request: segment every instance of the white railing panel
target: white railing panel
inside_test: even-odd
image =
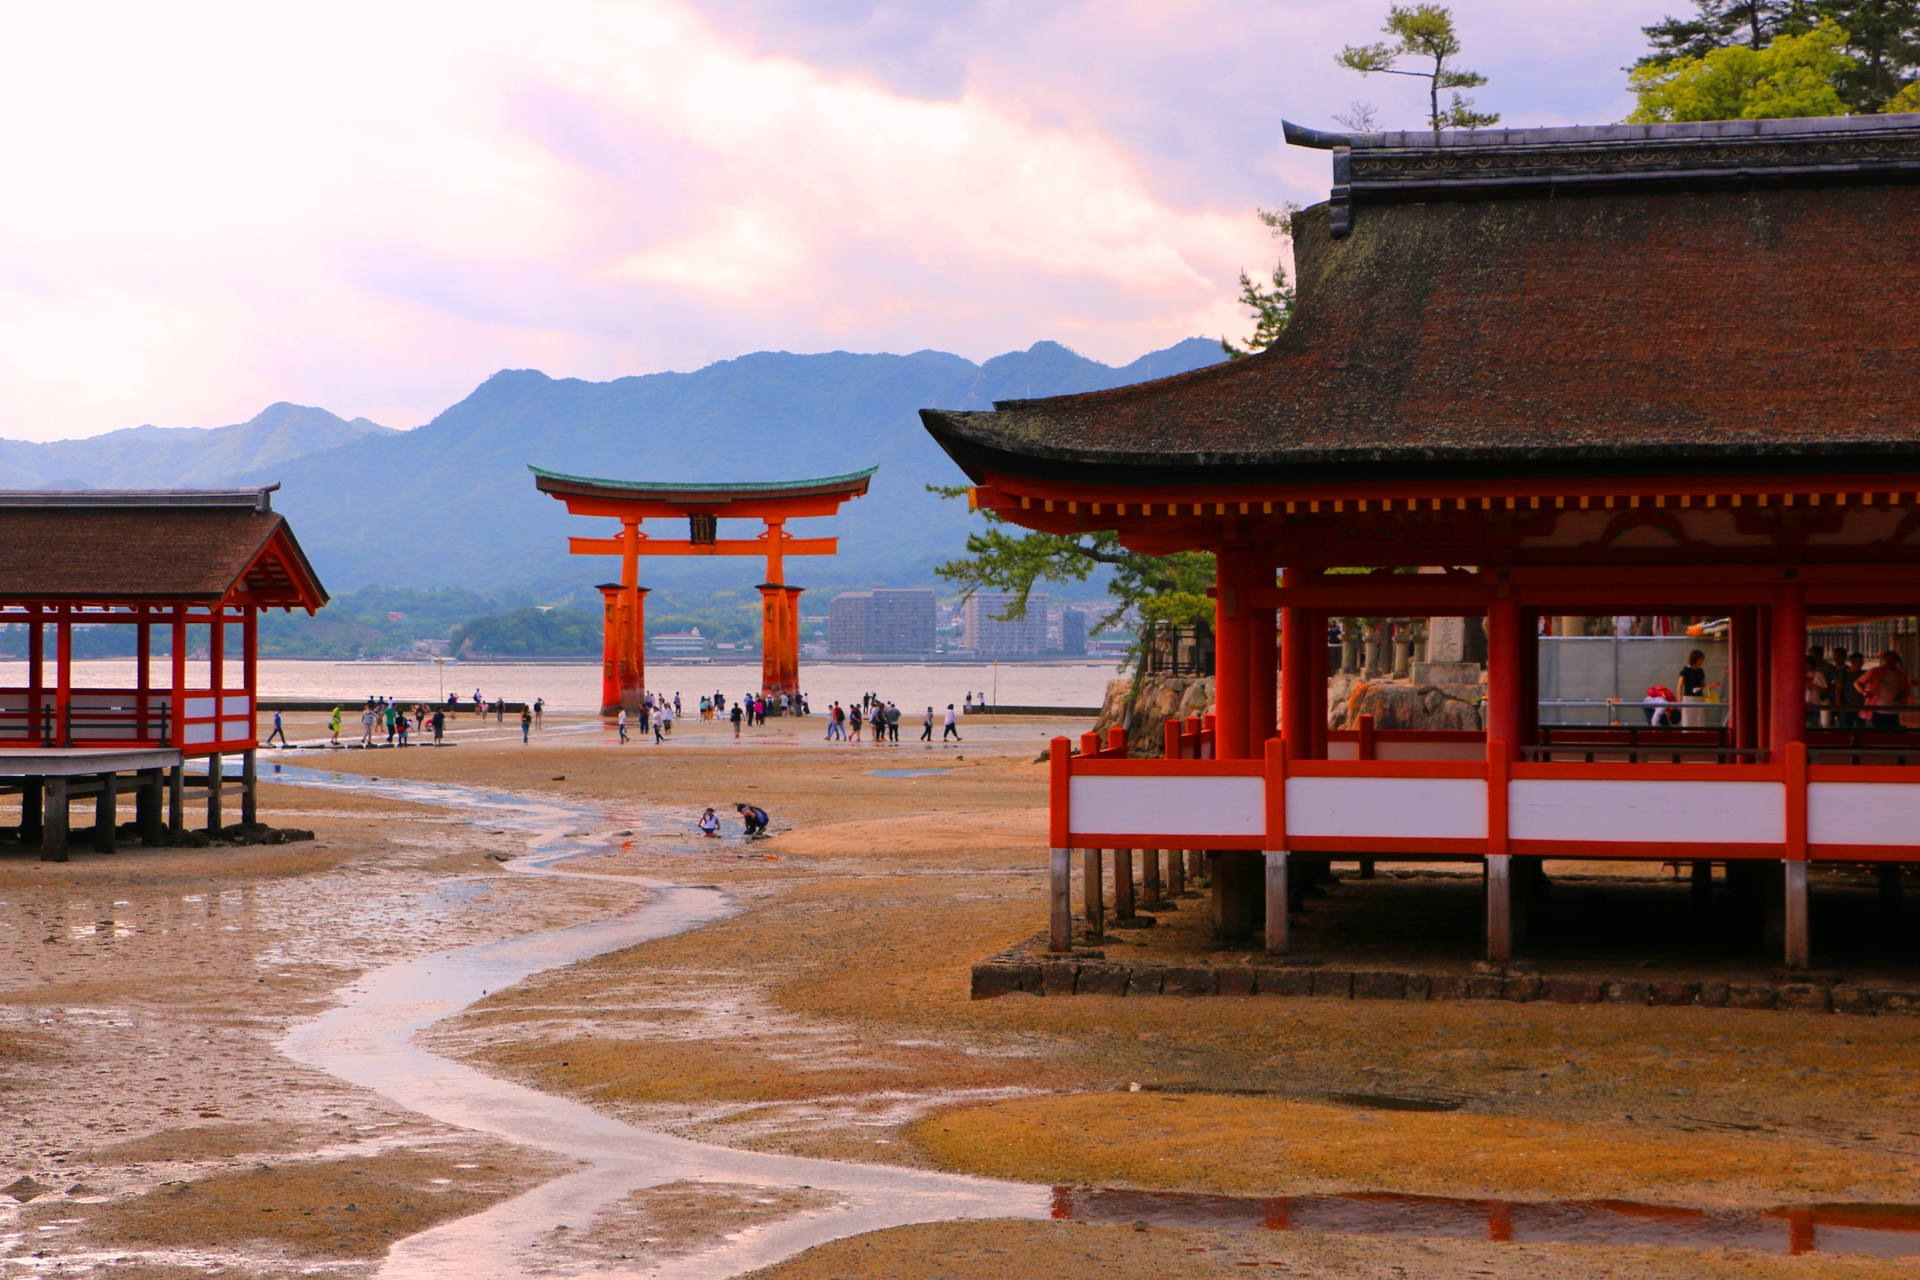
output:
[[[1509,836],[1516,840],[1677,843],[1785,843],[1785,784],[1778,782],[1752,781],[1516,779],[1509,786]]]
[[[195,696],[184,699],[185,715],[188,719],[212,719],[216,714],[216,699],[211,696]]]
[[[1920,780],[1913,783],[1874,783],[1812,782],[1808,788],[1808,841],[1815,844],[1862,845],[1905,847],[1920,846]]]
[[[190,723],[184,726],[184,740],[187,745],[213,743],[215,739],[215,725],[209,721],[204,723]]]
[[[252,705],[251,698],[244,693],[237,695],[229,694],[223,697],[221,715],[226,716],[244,716],[252,714]]]
[[[1265,831],[1265,780],[1258,776],[1228,776],[1224,777],[1116,775],[1071,777],[1069,790],[1070,828],[1074,833],[1132,833],[1202,837],[1262,835]]]
[[[1286,819],[1288,835],[1367,838],[1485,839],[1487,835],[1486,782],[1476,778],[1290,777],[1286,780]]]

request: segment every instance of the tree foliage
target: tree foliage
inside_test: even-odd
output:
[[[1449,8],[1431,2],[1405,6],[1391,5],[1382,31],[1393,39],[1368,45],[1345,46],[1336,57],[1337,64],[1365,75],[1377,73],[1415,76],[1429,80],[1430,126],[1436,133],[1446,127],[1473,128],[1498,123],[1500,116],[1474,110],[1474,99],[1463,97],[1458,90],[1487,84],[1486,76],[1452,65],[1462,50]],[[1418,71],[1404,70],[1393,65],[1403,57],[1431,61],[1432,67]],[[1441,91],[1451,91],[1450,104],[1443,109],[1440,100]]]
[[[1754,53],[1770,50],[1777,41],[1803,38],[1829,26],[1841,33],[1835,49],[1845,60],[1830,63],[1825,76],[1840,105],[1828,104],[1827,114],[1848,114],[1915,109],[1905,91],[1920,80],[1920,0],[1695,0],[1695,11],[1690,17],[1668,17],[1645,29],[1651,50],[1630,69],[1637,92],[1641,81],[1658,84],[1652,72],[1670,72],[1680,67],[1704,64],[1714,53],[1739,47]],[[1808,110],[1790,110],[1811,100],[1808,93],[1775,93],[1781,116],[1815,114]],[[1750,110],[1748,115],[1699,116],[1677,115],[1671,119],[1763,118],[1758,101],[1741,100],[1734,105]],[[1722,58],[1720,71],[1732,70]]]
[[[1284,261],[1277,261],[1271,276],[1272,289],[1262,289],[1243,268],[1240,274],[1240,302],[1248,308],[1255,323],[1255,330],[1241,347],[1226,338],[1221,339],[1222,348],[1228,359],[1239,359],[1271,347],[1291,322],[1296,298],[1295,288],[1289,283]],[[1277,210],[1257,210],[1260,219],[1270,230],[1273,237],[1284,242],[1291,239],[1292,217],[1298,207],[1290,203]]]
[[[448,643],[450,653],[472,653],[496,656],[577,656],[602,652],[602,617],[597,613],[566,607],[543,610],[533,606],[502,614],[474,618],[453,628]]]
[[[1854,63],[1842,50],[1846,33],[1828,22],[1801,36],[1779,36],[1760,49],[1742,44],[1716,49],[1697,59],[1675,59],[1662,66],[1645,65],[1631,72],[1630,85],[1640,101],[1628,121],[1638,123],[1806,117],[1846,114],[1846,106],[1835,87],[1836,79]]]
[[[1114,569],[1107,589],[1115,604],[1091,629],[1096,632],[1116,628],[1132,612],[1145,624],[1164,622],[1179,625],[1210,621],[1215,607],[1206,593],[1214,581],[1214,557],[1208,552],[1186,552],[1165,556],[1144,555],[1124,548],[1113,531],[1094,532],[1077,537],[1036,532],[1014,533],[999,514],[983,510],[987,528],[968,534],[965,556],[937,566],[934,572],[969,596],[980,590],[1006,591],[1014,596],[999,616],[1008,621],[1025,615],[1027,598],[1037,582],[1085,582],[1100,565]],[[965,487],[928,486],[929,490],[951,499],[965,496]]]

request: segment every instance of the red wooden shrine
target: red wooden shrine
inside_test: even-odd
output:
[[[864,495],[876,467],[842,476],[784,482],[717,484],[622,481],[569,476],[532,467],[538,489],[564,502],[570,514],[614,518],[622,528],[613,538],[569,538],[572,554],[620,556],[621,581],[600,586],[605,604],[602,714],[638,710],[645,695],[644,644],[644,597],[649,589],[639,584],[638,561],[642,556],[765,556],[767,577],[758,587],[763,599],[763,672],[761,692],[770,698],[799,694],[799,597],[804,589],[785,582],[784,566],[787,556],[837,554],[836,537],[796,538],[784,529],[789,519],[835,515],[844,502]],[[690,536],[684,540],[654,539],[639,529],[647,518],[686,519]],[[717,521],[724,518],[758,519],[764,531],[754,538],[718,538]]]
[[[1268,352],[1173,378],[1091,394],[997,404],[993,412],[922,411],[927,428],[974,480],[973,503],[1029,528],[1068,535],[1112,528],[1134,550],[1215,552],[1217,713],[1156,760],[1118,758],[1113,750],[1053,753],[1054,946],[1070,945],[1069,849],[1213,850],[1216,930],[1285,951],[1289,858],[1472,858],[1486,866],[1489,956],[1511,955],[1544,858],[1682,859],[1762,878],[1789,964],[1808,964],[1807,868],[1817,861],[1920,862],[1920,744],[1903,733],[1809,731],[1803,696],[1808,615],[1920,614],[1920,263],[1920,115],[1689,125],[1336,136],[1289,128],[1289,140],[1333,150],[1334,198],[1293,217],[1298,303],[1292,325]],[[1679,613],[1730,618],[1730,725],[1723,731],[1625,732],[1541,727],[1538,687],[1539,616]],[[1484,617],[1488,644],[1483,734],[1328,734],[1327,618],[1394,614]]]

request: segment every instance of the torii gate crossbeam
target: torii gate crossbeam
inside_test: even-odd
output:
[[[615,518],[622,530],[614,537],[570,537],[571,554],[620,556],[620,582],[601,584],[605,611],[602,714],[638,709],[645,692],[643,599],[648,590],[639,584],[638,561],[641,556],[765,555],[766,579],[759,586],[763,602],[763,692],[770,697],[799,693],[797,600],[803,589],[785,583],[784,562],[788,556],[837,554],[837,537],[795,538],[784,530],[788,519],[835,515],[844,501],[864,495],[876,467],[841,476],[795,481],[734,484],[688,484],[614,480],[572,476],[531,467],[538,489],[565,503],[570,514]],[[687,519],[690,537],[684,540],[662,540],[641,533],[640,526],[647,518]],[[758,537],[722,539],[716,535],[720,518],[760,519],[766,528]]]

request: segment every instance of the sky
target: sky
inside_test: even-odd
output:
[[[1325,198],[1327,154],[1282,145],[1281,118],[1325,129],[1355,99],[1376,105],[1381,128],[1422,126],[1422,82],[1342,71],[1332,60],[1340,45],[1376,40],[1386,5],[1324,0],[665,0],[175,6],[78,2],[7,6],[0,64],[0,438],[53,440],[139,425],[224,426],[284,399],[404,428],[425,422],[501,367],[594,379],[693,368],[756,350],[952,351],[977,360],[1048,338],[1113,364],[1188,337],[1250,330],[1234,300],[1239,271],[1270,272],[1277,250],[1255,209]],[[1469,67],[1490,76],[1477,101],[1517,127],[1615,121],[1630,109],[1623,71],[1671,0],[1463,0],[1454,6]]]

